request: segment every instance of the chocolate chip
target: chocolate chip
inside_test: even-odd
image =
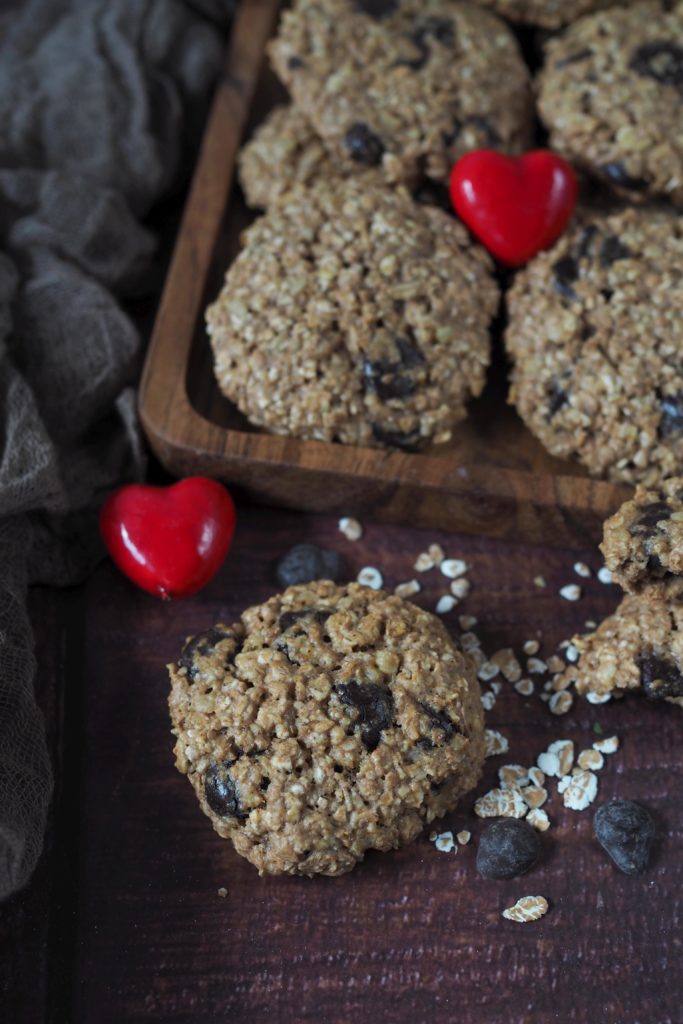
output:
[[[576,251],[576,257],[579,261],[585,258],[589,255],[593,240],[598,232],[596,225],[586,225],[582,230],[578,243]]]
[[[355,725],[360,727],[362,740],[369,752],[375,750],[381,739],[381,732],[393,725],[393,699],[389,690],[382,686],[351,681],[350,683],[337,685],[335,689],[340,701],[357,712]]]
[[[278,627],[282,632],[286,632],[294,625],[304,620],[308,620],[316,622],[321,625],[325,624],[327,620],[334,612],[330,609],[305,608],[297,611],[286,611],[281,614],[278,619]]]
[[[435,206],[449,214],[453,215],[453,208],[448,188],[443,184],[435,182],[422,182],[416,191],[414,197],[417,202],[422,204]],[[446,141],[445,145],[450,145]]]
[[[566,405],[569,399],[567,393],[556,380],[552,380],[548,388],[549,399],[548,406],[548,418],[552,419],[560,409]]]
[[[594,816],[593,824],[596,837],[615,864],[624,874],[633,875],[641,873],[649,863],[651,849],[655,836],[655,820],[649,811],[641,805],[631,800],[614,800],[599,807]]]
[[[568,56],[562,60],[555,63],[555,67],[559,69],[588,59],[593,55],[593,51],[590,49],[584,49]]]
[[[482,832],[476,858],[476,866],[479,873],[484,879],[495,880],[511,879],[530,870],[537,861],[540,854],[540,841],[538,831],[527,822],[520,819],[504,818],[488,825]]]
[[[348,130],[344,139],[344,145],[351,159],[356,162],[369,166],[376,166],[381,162],[384,151],[384,146],[380,138],[370,130],[364,122],[355,122]]]
[[[362,13],[379,20],[396,12],[398,8],[397,0],[354,0],[354,10],[359,13]]]
[[[599,260],[602,267],[606,269],[619,260],[630,258],[632,254],[630,249],[622,243],[618,237],[611,235],[604,240],[600,250]]]
[[[432,748],[436,745],[442,745],[449,742],[453,735],[459,731],[450,716],[444,711],[435,709],[430,705],[426,703],[420,702],[420,706],[427,718],[429,723],[429,727],[431,731],[440,731],[442,735],[440,742],[436,744],[430,739],[426,738],[417,742],[421,745],[428,749]]]
[[[196,656],[206,657],[212,654],[218,643],[227,639],[232,639],[236,641],[235,649],[232,653],[229,662],[233,661],[241,646],[233,633],[215,627],[198,634],[189,640],[184,646],[177,664],[178,669],[186,669],[188,680],[195,681],[198,670],[194,660]]]
[[[392,431],[387,429],[376,423],[372,423],[371,427],[373,435],[377,441],[388,446],[398,448],[407,451],[414,451],[418,446],[422,439],[419,429],[409,432]]]
[[[660,439],[668,440],[677,438],[683,435],[683,390],[674,395],[660,396],[660,402],[661,416],[658,428],[658,435]]]
[[[495,128],[487,119],[482,116],[476,115],[470,115],[463,122],[463,127],[472,126],[482,133],[488,146],[494,147],[500,144],[502,140],[498,132]]]
[[[643,191],[648,189],[650,182],[646,179],[629,175],[623,164],[616,162],[611,162],[602,165],[600,169],[609,182],[621,188],[632,191]]]
[[[431,57],[431,47],[428,40],[432,39],[447,47],[452,48],[455,44],[455,33],[453,21],[447,18],[429,17],[421,17],[416,19],[414,31],[407,37],[419,52],[416,58],[408,59],[404,58],[397,60],[393,66],[405,66],[415,70],[421,70]]]
[[[631,524],[629,528],[629,534],[634,535],[651,533],[656,530],[659,522],[669,519],[673,510],[665,501],[653,502],[641,507],[637,517]]]
[[[630,60],[629,67],[641,76],[650,78],[661,84],[679,87],[683,85],[683,49],[676,44],[669,41],[657,41],[644,44],[635,50]]]
[[[576,294],[571,284],[578,279],[579,273],[578,265],[575,259],[570,256],[565,256],[553,264],[554,284],[555,289],[564,297],[570,300],[576,299]]]
[[[650,553],[646,563],[646,570],[659,578],[670,575],[668,572],[664,571],[664,566],[659,557],[656,553]]]
[[[229,772],[230,767],[236,762],[228,761],[221,764],[215,764],[209,767],[204,779],[204,790],[207,802],[212,811],[221,817],[233,817],[239,820],[245,820],[247,816],[241,808],[236,785]]]
[[[683,677],[676,663],[671,659],[659,655],[652,650],[642,651],[637,663],[641,673],[641,682],[647,697],[652,700],[662,700],[669,697],[683,697]]]
[[[276,568],[276,575],[278,582],[283,588],[320,579],[338,580],[342,574],[343,567],[341,557],[336,551],[323,549],[311,544],[304,543],[295,546],[286,553],[278,562]]]
[[[289,57],[287,61],[287,65],[288,69],[293,70],[298,70],[304,66],[304,61],[299,57],[295,55]]]

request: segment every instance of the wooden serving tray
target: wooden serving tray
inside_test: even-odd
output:
[[[471,403],[469,419],[455,430],[453,441],[418,454],[389,452],[267,435],[253,427],[219,391],[213,376],[211,352],[203,321],[203,310],[219,291],[225,270],[239,249],[239,235],[253,217],[244,204],[234,173],[237,152],[243,140],[275,101],[284,98],[264,60],[265,44],[275,29],[281,0],[243,0],[236,19],[223,77],[219,82],[154,328],[140,387],[140,416],[150,444],[165,467],[177,475],[202,473],[244,488],[254,499],[305,510],[365,513],[373,518],[556,545],[584,544],[599,540],[601,523],[629,493],[629,488],[589,479],[581,467],[550,457],[506,403],[507,367],[499,345],[484,395]]]

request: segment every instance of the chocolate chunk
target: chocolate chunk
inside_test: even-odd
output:
[[[661,416],[658,428],[658,438],[667,440],[677,438],[683,435],[683,390],[674,395],[660,396],[660,402]]]
[[[288,69],[293,70],[298,70],[304,66],[304,61],[299,57],[295,55],[289,57],[287,61],[287,65]]]
[[[598,232],[596,225],[586,225],[582,230],[578,243],[576,251],[576,259],[580,261],[589,255],[593,240]]]
[[[553,264],[554,284],[555,289],[564,297],[570,300],[576,299],[576,294],[571,284],[578,279],[579,273],[578,265],[575,259],[570,256],[565,256]]]
[[[548,418],[552,419],[560,409],[564,407],[568,401],[568,394],[555,379],[550,384],[548,390],[549,397],[548,408]]]
[[[424,364],[424,357],[415,344],[405,337],[397,336],[393,341],[399,357],[395,360],[383,359],[372,361],[366,358],[363,362],[363,377],[366,388],[376,393],[380,399],[404,398],[412,394],[416,386],[416,381],[408,375],[409,371]]]
[[[656,553],[650,553],[646,563],[646,570],[650,573],[660,578],[671,575],[665,571],[663,573],[664,566],[659,557]]]
[[[241,646],[233,633],[214,627],[208,630],[198,634],[189,640],[184,646],[177,664],[178,669],[185,668],[189,681],[194,681],[198,671],[194,661],[196,656],[206,657],[211,654],[219,642],[228,639],[235,639],[236,647],[232,653],[228,663],[233,661]]]
[[[629,175],[623,164],[616,162],[611,162],[602,165],[600,169],[607,180],[611,183],[621,188],[632,191],[643,191],[648,189],[650,182],[646,179]]]
[[[335,689],[340,701],[357,712],[355,725],[360,727],[362,740],[369,752],[375,750],[381,739],[381,732],[393,725],[393,699],[389,690],[382,686],[351,681],[350,683],[337,685]]]
[[[423,17],[416,19],[415,28],[408,38],[418,51],[418,56],[411,59],[402,58],[396,61],[394,66],[405,66],[415,70],[421,70],[431,57],[430,39],[435,40],[447,47],[452,48],[455,44],[455,37],[454,24],[450,19],[433,17]]]
[[[322,549],[314,545],[305,543],[294,546],[278,561],[276,569],[276,575],[278,582],[283,588],[320,579],[338,580],[342,574],[343,569],[341,556],[335,551]]]
[[[245,820],[247,816],[241,808],[236,785],[229,772],[230,767],[236,762],[229,761],[221,764],[215,764],[209,767],[204,779],[204,789],[207,802],[212,811],[221,817],[233,817],[241,821]]]
[[[354,11],[365,14],[375,19],[379,20],[396,12],[398,8],[397,0],[354,0]]]
[[[484,136],[487,145],[493,147],[500,145],[501,141],[500,135],[494,127],[487,119],[482,116],[476,115],[470,115],[463,122],[463,127],[471,126],[479,130]]]
[[[584,49],[577,52],[560,61],[556,62],[554,66],[559,69],[588,59],[592,56],[593,52],[591,49]]]
[[[348,130],[344,139],[344,145],[351,159],[355,162],[369,166],[376,166],[381,163],[385,148],[380,138],[370,130],[364,122],[355,122]]]
[[[639,511],[638,518],[629,526],[629,534],[634,535],[653,533],[657,528],[659,522],[669,519],[673,510],[665,501],[657,501],[644,506]]]
[[[650,78],[661,84],[678,87],[683,86],[683,48],[672,42],[664,40],[647,43],[642,45],[635,50],[630,60],[629,67],[641,76]]]
[[[316,622],[321,625],[325,624],[327,620],[334,612],[330,609],[323,609],[305,608],[297,611],[287,611],[282,613],[278,619],[278,626],[282,632],[286,632],[294,625],[304,620],[311,620]]]
[[[427,703],[420,702],[420,707],[428,719],[430,730],[439,730],[442,734],[442,738],[438,744],[433,743],[429,738],[417,742],[428,749],[432,748],[436,745],[441,745],[449,742],[453,735],[460,731],[447,713],[441,710],[437,710]]]
[[[435,206],[449,214],[453,215],[453,208],[448,188],[443,184],[435,182],[422,182],[416,191],[414,197],[417,202],[422,204]],[[446,141],[445,145],[450,145]]]
[[[632,254],[629,248],[623,244],[617,236],[610,235],[604,240],[600,250],[599,260],[602,267],[606,269],[619,260],[630,258]]]
[[[632,800],[613,800],[597,808],[593,821],[596,838],[621,872],[630,875],[640,874],[648,865],[656,830],[654,818],[646,808]]]
[[[540,854],[540,840],[538,831],[525,821],[513,818],[504,818],[488,825],[482,832],[476,858],[476,866],[479,873],[484,879],[495,880],[511,879],[530,870],[537,861]]]
[[[683,697],[683,677],[676,663],[671,659],[659,655],[652,650],[647,650],[642,652],[638,660],[638,664],[641,674],[641,682],[647,697],[652,700],[662,700],[669,697]]]
[[[388,430],[376,423],[371,423],[372,432],[376,440],[385,445],[398,448],[407,451],[414,451],[422,440],[421,435],[418,429],[407,433]]]

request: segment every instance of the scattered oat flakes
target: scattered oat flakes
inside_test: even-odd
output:
[[[508,920],[524,923],[532,922],[538,920],[546,914],[548,910],[548,902],[543,896],[527,896],[519,899],[514,906],[506,909],[502,912],[502,916]]]
[[[413,579],[399,584],[394,589],[394,593],[401,598],[408,598],[417,593],[421,590],[421,585],[417,580]]]
[[[533,581],[535,586],[539,588],[545,588],[547,585],[545,580],[543,576],[539,575],[535,577]]]
[[[455,848],[455,844],[453,834],[451,831],[447,831],[438,835],[435,840],[435,846],[440,852],[449,853]]]
[[[361,523],[354,518],[348,517],[343,517],[339,520],[338,527],[339,531],[350,541],[357,541],[362,537],[363,529]]]
[[[547,831],[551,823],[545,810],[537,808],[532,808],[526,816],[526,820],[535,828],[540,831]]]
[[[551,680],[546,680],[543,685],[543,689],[546,691],[551,691],[555,689]]]
[[[226,898],[228,894],[227,889],[224,887],[220,887],[217,891],[218,896],[222,898]]]
[[[551,684],[552,691],[560,691],[568,689],[571,685],[573,681],[572,676],[567,673],[557,673],[552,677]]]
[[[489,681],[499,674],[501,667],[492,661],[488,660],[481,665],[478,672],[478,678],[482,681]]]
[[[535,640],[527,640],[523,646],[523,650],[525,654],[530,656],[538,653],[540,646],[539,642]]]
[[[604,766],[604,759],[602,754],[594,749],[590,748],[581,751],[577,759],[577,763],[580,768],[590,770],[596,771],[600,769]]]
[[[574,570],[576,574],[584,578],[588,578],[592,575],[590,567],[586,564],[582,562],[578,561],[574,565]]]
[[[543,786],[545,781],[545,776],[541,769],[536,766],[532,766],[528,772],[529,779],[532,784],[538,786]]]
[[[457,602],[455,598],[449,594],[447,594],[440,597],[435,607],[436,614],[445,614],[451,611],[456,606]]]
[[[528,808],[519,791],[515,789],[494,788],[475,802],[474,808],[476,815],[483,818],[492,817],[509,817],[522,818],[527,812]]]
[[[580,599],[582,592],[580,586],[572,583],[562,587],[559,592],[561,597],[569,601],[574,602]]]
[[[382,575],[377,568],[370,566],[366,566],[360,570],[357,576],[357,582],[362,585],[378,590],[382,588],[384,580]]]
[[[567,690],[562,690],[553,694],[550,698],[549,703],[549,708],[552,713],[556,715],[562,715],[567,713],[573,705],[573,696],[571,692]]]
[[[559,780],[557,785],[558,793],[562,795],[565,791],[571,782],[574,777],[570,774],[561,777]]]
[[[579,657],[579,652],[575,645],[571,643],[569,643],[565,651],[568,662],[574,663],[578,661]]]
[[[602,753],[603,754],[610,754],[616,752],[619,747],[619,739],[616,735],[593,742],[593,749]]]
[[[550,777],[556,777],[561,774],[560,767],[560,762],[558,754],[546,751],[538,755],[537,761],[537,765],[544,775]]]
[[[605,565],[598,570],[597,576],[600,582],[606,584],[612,584],[612,572]]]
[[[460,639],[460,644],[464,651],[469,651],[480,648],[481,642],[479,638],[473,632],[466,632],[461,634]]]
[[[438,543],[432,543],[428,549],[428,554],[436,565],[439,565],[444,560],[445,556],[443,549]]]
[[[580,770],[571,780],[563,792],[563,802],[567,808],[579,811],[583,810],[593,802],[597,793],[598,785],[597,777],[592,771]]]
[[[595,620],[590,619],[585,621],[585,628],[589,629],[590,630],[594,630],[597,628],[597,624]]]
[[[493,680],[490,685],[491,689],[496,696],[498,696],[502,689],[502,684],[497,680]]]
[[[452,581],[450,586],[451,592],[457,599],[464,599],[468,594],[471,588],[470,582],[464,578],[459,578]]]
[[[527,784],[529,780],[528,771],[524,766],[516,764],[507,764],[499,768],[498,773],[500,784],[502,789],[515,789]]]
[[[413,566],[415,571],[420,572],[426,572],[434,567],[434,561],[430,555],[426,552],[421,552],[417,558]]]
[[[455,579],[464,575],[468,568],[467,563],[460,559],[444,559],[440,565],[440,571],[446,576],[451,579]]]
[[[524,696],[529,696],[533,694],[535,690],[534,684],[529,678],[523,678],[514,684],[514,688],[516,691]]]
[[[570,771],[574,763],[575,749],[573,741],[560,739],[550,744],[548,748],[548,752],[557,756],[559,764],[559,775],[567,775]]]
[[[499,666],[503,675],[507,681],[514,683],[519,680],[522,674],[522,669],[516,657],[512,648],[503,648],[493,654],[490,660]]]
[[[490,711],[494,707],[496,700],[495,694],[491,690],[481,694],[481,703],[485,710]]]
[[[589,690],[585,695],[588,702],[594,705],[608,703],[611,699],[611,693],[600,694]]]
[[[548,797],[548,792],[543,786],[529,785],[521,788],[520,791],[525,802],[530,808],[539,808],[544,804]]]
[[[457,833],[456,837],[460,845],[465,845],[470,842],[471,836],[471,832],[467,830],[463,830]]]
[[[460,615],[458,619],[460,628],[463,630],[470,630],[476,625],[478,621],[476,617],[471,615]]]
[[[553,673],[558,673],[564,671],[566,664],[563,660],[556,655],[553,655],[547,659],[547,666],[549,671]]]
[[[541,674],[545,672],[547,667],[546,662],[541,659],[534,657],[532,657],[527,660],[527,671],[531,674]]]
[[[468,650],[467,653],[469,658],[473,663],[477,671],[481,665],[487,660],[483,651],[479,647],[475,647]]]
[[[485,757],[487,758],[504,754],[508,751],[509,747],[508,739],[501,733],[495,730],[489,729],[485,729]]]

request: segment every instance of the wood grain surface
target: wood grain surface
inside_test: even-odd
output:
[[[681,832],[683,824],[680,711],[634,699],[596,707],[579,700],[565,718],[553,717],[538,698],[521,698],[507,683],[487,721],[510,739],[509,755],[489,760],[478,793],[491,787],[501,762],[531,763],[553,738],[571,737],[580,749],[593,743],[595,722],[621,738],[621,751],[605,760],[597,803],[614,796],[642,799],[659,817],[660,837],[654,862],[645,876],[630,879],[618,873],[592,838],[592,813],[564,810],[553,789],[542,863],[524,878],[500,883],[481,880],[473,864],[481,823],[472,813],[473,796],[443,821],[443,828],[472,830],[473,842],[455,855],[439,853],[425,834],[405,850],[368,856],[352,873],[336,879],[262,878],[210,829],[187,782],[173,767],[165,664],[176,657],[185,636],[220,620],[231,621],[246,606],[275,592],[274,563],[293,543],[308,540],[334,547],[344,555],[349,577],[365,564],[380,566],[389,586],[411,577],[414,557],[433,539],[471,564],[472,593],[447,619],[456,629],[458,611],[479,616],[478,630],[490,651],[542,635],[541,654],[550,655],[559,641],[615,607],[619,594],[592,578],[573,605],[558,597],[559,586],[576,579],[571,567],[578,556],[596,568],[600,563],[596,549],[573,552],[370,523],[356,545],[339,535],[335,519],[242,505],[235,545],[220,576],[197,599],[163,604],[137,590],[106,563],[79,595],[81,632],[67,643],[81,671],[71,683],[71,813],[30,889],[4,915],[9,928],[0,955],[13,946],[14,972],[5,961],[6,993],[24,985],[28,1011],[0,1017],[16,1024],[117,1024],[155,1021],[173,1024],[267,1024],[459,1021],[486,1024],[678,1024],[681,1020]],[[536,924],[520,925],[502,920],[501,911],[525,894],[542,894],[551,902],[549,914]],[[429,572],[417,601],[430,608],[444,588],[436,572]],[[41,903],[52,910],[51,943],[41,937]],[[45,876],[53,873],[62,902],[45,898]],[[42,653],[55,671],[53,644]],[[532,584],[538,573],[549,583],[543,591]]]
[[[200,472],[228,481],[263,501],[311,511],[335,511],[346,507],[392,522],[410,521],[427,526],[550,544],[591,543],[599,539],[601,521],[623,501],[627,488],[588,479],[580,466],[551,457],[507,404],[507,366],[500,342],[502,319],[495,329],[494,360],[484,395],[471,403],[469,419],[455,427],[451,441],[419,453],[391,452],[266,435],[252,426],[217,389],[203,317],[204,307],[217,296],[226,269],[239,250],[241,233],[254,216],[246,208],[233,174],[239,145],[283,92],[267,69],[263,51],[276,23],[280,0],[244,0],[235,23],[224,76],[219,83],[152,336],[140,390],[140,416],[149,440],[160,461],[177,476]],[[534,42],[528,31],[523,42],[526,54],[534,53]]]

